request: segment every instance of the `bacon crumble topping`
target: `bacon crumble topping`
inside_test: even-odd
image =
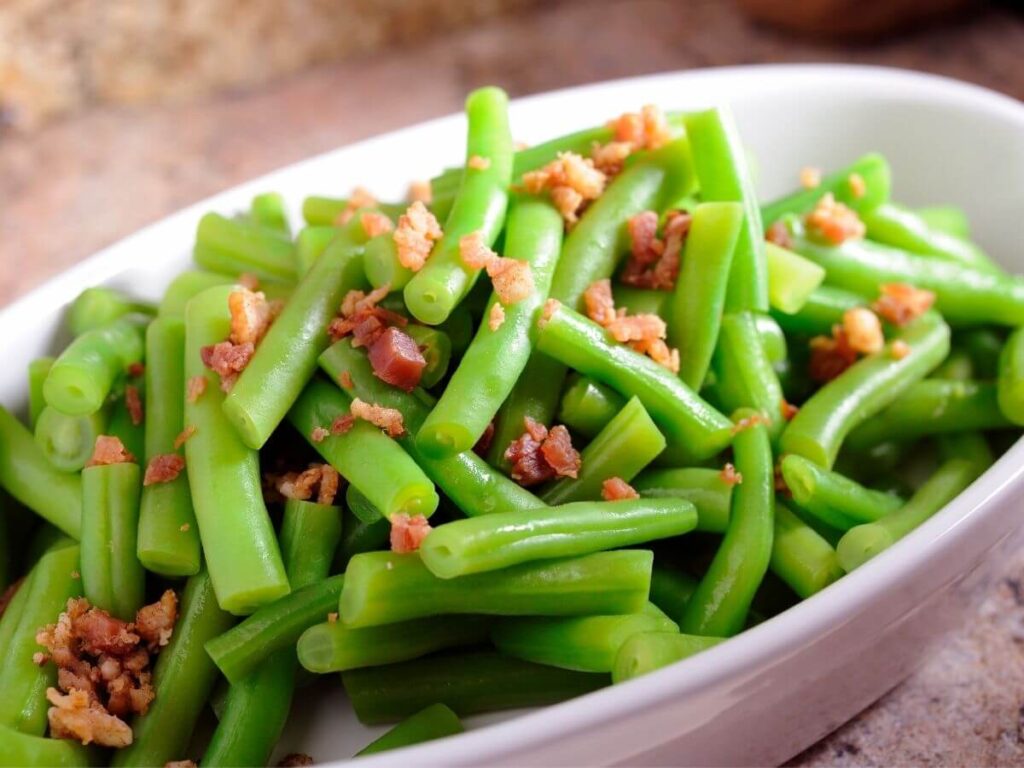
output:
[[[467,162],[467,167],[474,170],[485,170],[491,167],[491,159],[489,158],[478,155],[472,155]]]
[[[692,217],[683,211],[672,211],[667,216],[663,240],[657,237],[658,215],[653,211],[644,211],[630,218],[627,225],[631,241],[631,255],[620,277],[624,284],[640,288],[668,291],[674,288],[680,267],[682,248],[692,222]]]
[[[275,489],[283,498],[306,501],[314,497],[317,504],[326,505],[333,504],[340,485],[340,475],[330,464],[310,464],[307,469],[301,472],[288,472],[282,475],[272,478]]]
[[[488,314],[488,327],[492,332],[496,331],[502,326],[505,321],[506,317],[505,311],[500,302],[495,302],[492,306]]]
[[[723,482],[730,486],[734,486],[742,483],[743,479],[742,474],[736,471],[735,467],[731,462],[727,462],[719,474]]]
[[[357,397],[351,402],[351,416],[366,421],[385,431],[392,438],[399,437],[405,433],[402,414],[398,410],[366,402]]]
[[[606,175],[596,168],[592,159],[584,158],[574,152],[562,152],[552,161],[540,169],[523,174],[522,182],[525,190],[530,194],[536,195],[549,190],[552,201],[568,225],[573,225],[578,219],[578,215],[585,204],[598,198],[605,191]]]
[[[794,245],[793,239],[788,227],[781,219],[769,226],[765,234],[766,241],[770,242],[782,248],[788,249],[792,249]]]
[[[432,529],[424,515],[410,516],[404,513],[398,513],[391,516],[390,542],[391,550],[396,553],[407,553],[417,551],[426,537]]]
[[[352,390],[354,387],[354,383],[349,370],[344,370],[337,376],[340,386],[347,390]]]
[[[420,202],[428,206],[432,201],[433,197],[432,186],[429,180],[420,180],[411,182],[407,195],[407,200],[411,203]]]
[[[877,315],[869,309],[861,307],[854,307],[843,313],[843,328],[850,347],[857,352],[865,355],[880,352],[884,345],[884,337],[881,325]]]
[[[189,403],[195,403],[205,393],[207,386],[207,380],[205,376],[199,375],[188,378],[186,385],[186,398]]]
[[[343,226],[349,223],[358,211],[362,209],[375,207],[378,203],[377,199],[363,187],[356,187],[352,192],[344,208],[338,215],[335,220],[335,224],[339,226]]]
[[[566,427],[562,425],[558,425],[549,430],[529,417],[524,417],[524,433],[510,444],[503,457],[512,465],[511,478],[524,487],[534,485],[558,477],[577,478],[581,463],[580,455],[572,446],[571,437]]]
[[[393,237],[399,262],[405,267],[415,272],[419,271],[424,265],[431,252],[434,243],[444,235],[437,219],[426,207],[422,201],[418,200],[411,204],[399,218]]]
[[[873,305],[874,311],[886,321],[898,326],[905,325],[923,314],[931,308],[936,298],[933,292],[915,287],[904,283],[887,283],[880,286],[881,294]]]
[[[613,501],[639,498],[639,494],[634,488],[621,478],[616,476],[603,480],[601,493],[602,497],[605,501]]]
[[[731,431],[734,436],[757,425],[770,425],[770,420],[761,413],[756,413],[739,419],[733,426]]]
[[[192,437],[198,432],[197,427],[193,424],[188,424],[175,439],[173,445],[174,450],[178,450]]]
[[[143,422],[144,417],[142,400],[140,394],[139,388],[134,385],[126,385],[124,394],[125,400],[125,405],[128,412],[131,423],[135,426],[140,426]]]
[[[185,468],[185,461],[183,457],[175,453],[155,455],[146,466],[143,482],[144,486],[171,482],[176,479]]]
[[[847,182],[852,196],[856,199],[863,198],[867,191],[866,183],[863,177],[857,173],[853,173],[848,177]]]
[[[310,755],[302,753],[291,753],[282,758],[278,764],[279,768],[301,768],[314,765],[314,760]]]
[[[893,358],[897,360],[905,359],[911,352],[911,348],[906,342],[901,339],[897,339],[890,345],[890,352]]]
[[[475,231],[460,238],[459,245],[461,259],[470,269],[484,269],[491,279],[493,288],[500,302],[505,305],[513,304],[524,299],[533,293],[535,287],[529,261],[501,257],[484,243],[482,233]]]
[[[817,188],[821,183],[821,169],[811,166],[807,166],[801,169],[799,177],[800,185],[806,189],[810,189]]]
[[[373,211],[365,211],[360,216],[360,222],[362,227],[368,238],[372,238],[393,231],[394,226],[389,218],[385,215],[379,212]]]
[[[94,451],[85,466],[90,467],[110,465],[122,463],[133,463],[137,460],[125,447],[118,437],[107,435],[98,435],[94,445]]]
[[[806,223],[809,233],[815,234],[825,241],[838,246],[849,239],[860,239],[865,236],[866,228],[856,212],[840,202],[836,201],[832,193],[826,193],[818,202],[815,207],[806,217]]]
[[[782,418],[786,421],[791,421],[799,411],[799,407],[789,403],[784,397],[780,401],[780,413]]]
[[[320,443],[330,435],[330,430],[321,426],[315,426],[311,432],[310,437],[311,441],[315,443]]]
[[[659,364],[675,373],[679,370],[679,350],[669,348],[665,341],[667,330],[665,322],[657,314],[628,315],[625,309],[615,309],[610,280],[604,279],[593,282],[584,293],[584,304],[589,318],[609,331],[613,338],[620,343],[626,343],[637,352],[646,355]]]
[[[810,340],[809,374],[812,380],[822,383],[830,381],[838,376],[857,361],[857,353],[850,344],[845,331],[840,325],[835,325],[833,329],[832,337],[821,335],[814,337]]]

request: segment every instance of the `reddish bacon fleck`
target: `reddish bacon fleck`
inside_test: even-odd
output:
[[[613,501],[639,498],[638,492],[630,485],[620,477],[612,477],[603,481],[601,494],[603,499],[607,501]]]
[[[344,209],[336,216],[335,225],[342,226],[348,223],[360,209],[371,208],[377,205],[377,199],[363,187],[356,187],[353,191],[346,204]]]
[[[338,382],[344,389],[349,390],[354,389],[354,383],[349,371],[345,370],[338,375]]]
[[[351,402],[351,415],[358,419],[361,419],[373,424],[383,430],[392,438],[401,436],[405,432],[402,414],[398,410],[366,402],[357,397]]]
[[[669,214],[666,223],[664,240],[657,237],[658,217],[654,211],[644,211],[628,220],[628,228],[632,243],[631,256],[621,275],[622,282],[635,287],[657,290],[670,290],[674,287],[679,271],[682,248],[692,220],[688,213],[674,211]]]
[[[557,425],[550,430],[547,439],[541,444],[541,451],[545,460],[553,469],[557,477],[564,477],[577,478],[581,463],[580,453],[573,448],[570,435],[565,425]]]
[[[421,270],[430,254],[434,243],[442,237],[443,233],[440,225],[436,218],[426,207],[422,201],[417,200],[410,205],[404,214],[399,217],[398,224],[393,235],[398,261],[405,267],[415,272]]]
[[[855,211],[835,200],[832,193],[827,193],[818,202],[814,209],[807,215],[806,222],[809,232],[815,233],[824,240],[836,246],[850,239],[863,238],[867,229]]]
[[[315,426],[311,432],[310,437],[311,441],[315,443],[320,443],[330,435],[330,430],[321,426]]]
[[[427,362],[415,341],[409,335],[395,327],[388,327],[370,346],[368,355],[374,374],[384,382],[400,388],[410,393],[419,383]]]
[[[225,341],[212,345],[205,346],[200,349],[201,360],[206,367],[219,375],[221,382],[221,389],[226,392],[230,391],[241,373],[245,368],[255,352],[254,344],[250,342],[235,344],[230,341]]]
[[[770,425],[770,421],[761,413],[756,413],[740,419],[735,423],[732,429],[732,434],[735,435],[747,430],[757,425]]]
[[[813,380],[822,383],[830,381],[838,376],[857,361],[857,352],[850,345],[845,332],[840,326],[834,326],[832,337],[822,336],[817,336],[811,339],[810,344],[811,353],[809,363],[809,374]]]
[[[96,439],[92,456],[87,462],[86,467],[102,466],[123,463],[132,463],[136,461],[135,457],[127,450],[118,437],[105,435],[99,435]]]
[[[780,220],[773,223],[768,229],[765,234],[766,241],[770,242],[780,247],[787,249],[792,249],[794,245],[793,239],[790,233],[789,229],[783,221]]]
[[[125,405],[128,412],[131,423],[135,426],[140,426],[143,421],[143,405],[138,387],[134,385],[126,385],[124,394],[125,398]]]
[[[205,376],[199,375],[188,378],[186,385],[186,398],[189,403],[195,403],[205,393],[207,386],[207,380]]]
[[[495,302],[492,306],[488,314],[488,326],[491,331],[496,331],[504,324],[506,317],[506,313],[501,303]]]
[[[785,398],[782,398],[780,402],[780,412],[781,416],[785,421],[789,421],[793,419],[799,411],[799,407],[789,403]]]
[[[491,167],[491,159],[478,155],[473,155],[468,159],[467,164],[468,168],[475,170],[485,170]]]
[[[381,213],[373,211],[368,211],[360,214],[360,222],[362,227],[368,238],[372,238],[392,231],[394,227],[391,221],[388,217]]]
[[[330,431],[332,435],[342,435],[351,430],[355,423],[355,417],[350,414],[346,414],[346,415],[335,418],[330,427]]]
[[[185,461],[183,457],[175,453],[155,455],[146,466],[143,483],[144,486],[171,482],[176,479],[185,468]]]
[[[139,362],[133,362],[127,367],[127,372],[130,377],[137,378],[143,376],[145,369],[144,363]]]
[[[512,478],[521,485],[530,486],[557,477],[577,477],[581,464],[579,453],[573,448],[568,430],[562,425],[555,426],[550,430],[527,416],[524,420],[524,434],[511,443],[505,453],[505,457],[512,465]]]
[[[432,529],[427,520],[423,515],[410,516],[402,512],[391,516],[390,546],[393,552],[400,553],[416,552]]]
[[[869,309],[862,307],[855,307],[846,311],[843,316],[843,330],[851,348],[862,354],[873,354],[881,351],[884,345],[884,338],[880,322],[877,315]]]
[[[495,434],[495,424],[492,420],[488,424],[484,432],[474,446],[473,451],[481,456],[485,455],[490,448]]]
[[[931,291],[920,289],[906,283],[888,283],[882,285],[879,299],[874,303],[873,308],[881,317],[892,324],[902,326],[912,321],[930,309],[935,300],[935,294]]]
[[[730,486],[734,486],[742,483],[743,479],[742,474],[736,471],[735,466],[731,463],[726,463],[725,465],[719,474],[723,482]]]
[[[911,353],[911,348],[906,342],[900,339],[896,339],[891,345],[890,352],[894,359],[899,360],[903,359]]]
[[[183,446],[189,439],[197,433],[197,429],[195,425],[189,423],[175,439],[173,447],[176,451]]]

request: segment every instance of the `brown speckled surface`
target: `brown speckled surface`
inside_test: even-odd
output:
[[[661,0],[550,3],[547,9],[491,22],[432,43],[314,70],[251,93],[231,94],[192,105],[131,110],[106,109],[48,127],[32,137],[0,137],[0,305],[105,245],[197,199],[274,168],[368,135],[457,110],[467,89],[484,83],[497,82],[516,95],[616,77],[690,67],[776,61],[852,61],[909,67],[960,77],[1024,99],[1024,17],[1005,9],[991,10],[959,24],[868,47],[832,47],[799,41],[750,26],[724,2]],[[1005,563],[1006,580],[985,597],[977,616],[923,657],[920,671],[871,708],[792,763],[799,766],[964,765],[1020,765],[1024,757],[1024,555]]]

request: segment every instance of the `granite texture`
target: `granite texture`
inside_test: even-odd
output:
[[[32,137],[0,137],[0,305],[7,302],[104,245],[199,198],[298,159],[386,130],[457,110],[467,89],[486,83],[501,83],[514,95],[611,78],[682,68],[778,61],[843,61],[894,65],[956,76],[1024,99],[1024,17],[1006,8],[995,8],[955,24],[868,46],[833,46],[797,40],[749,24],[725,2],[663,0],[590,0],[584,2],[544,4],[544,9],[479,24],[438,40],[314,69],[251,92],[240,92],[189,104],[141,109],[107,108],[47,127]],[[919,672],[872,707],[791,763],[798,766],[961,765],[1007,765],[1024,763],[1024,555],[1005,562],[1005,579],[982,597],[981,608],[965,626],[924,655]]]

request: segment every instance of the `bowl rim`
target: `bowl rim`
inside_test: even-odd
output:
[[[571,732],[583,732],[676,697],[712,688],[729,678],[751,672],[768,660],[788,653],[842,623],[884,591],[932,563],[939,552],[980,524],[996,499],[1024,475],[1024,440],[1017,440],[989,470],[939,512],[871,562],[777,616],[700,654],[700,662],[688,658],[646,676],[433,743],[428,743],[359,759],[366,768],[399,762],[476,764],[484,758],[497,759],[550,743]],[[889,67],[843,64],[770,64],[675,71],[613,80],[552,91],[512,100],[512,112],[617,87],[664,87],[690,82],[754,78],[773,86],[820,85],[827,80],[831,87],[870,87],[874,93],[917,101],[930,101],[983,112],[1024,129],[1024,103],[982,87],[942,76]],[[82,286],[106,282],[127,267],[123,254],[156,231],[178,227],[204,212],[272,183],[280,174],[292,174],[339,152],[359,152],[373,143],[389,141],[404,133],[457,126],[460,112],[372,137],[307,158],[210,196],[142,228],[53,277],[0,310],[0,326],[32,327],[33,317],[73,298]],[[333,760],[323,765],[343,765],[348,760]]]

